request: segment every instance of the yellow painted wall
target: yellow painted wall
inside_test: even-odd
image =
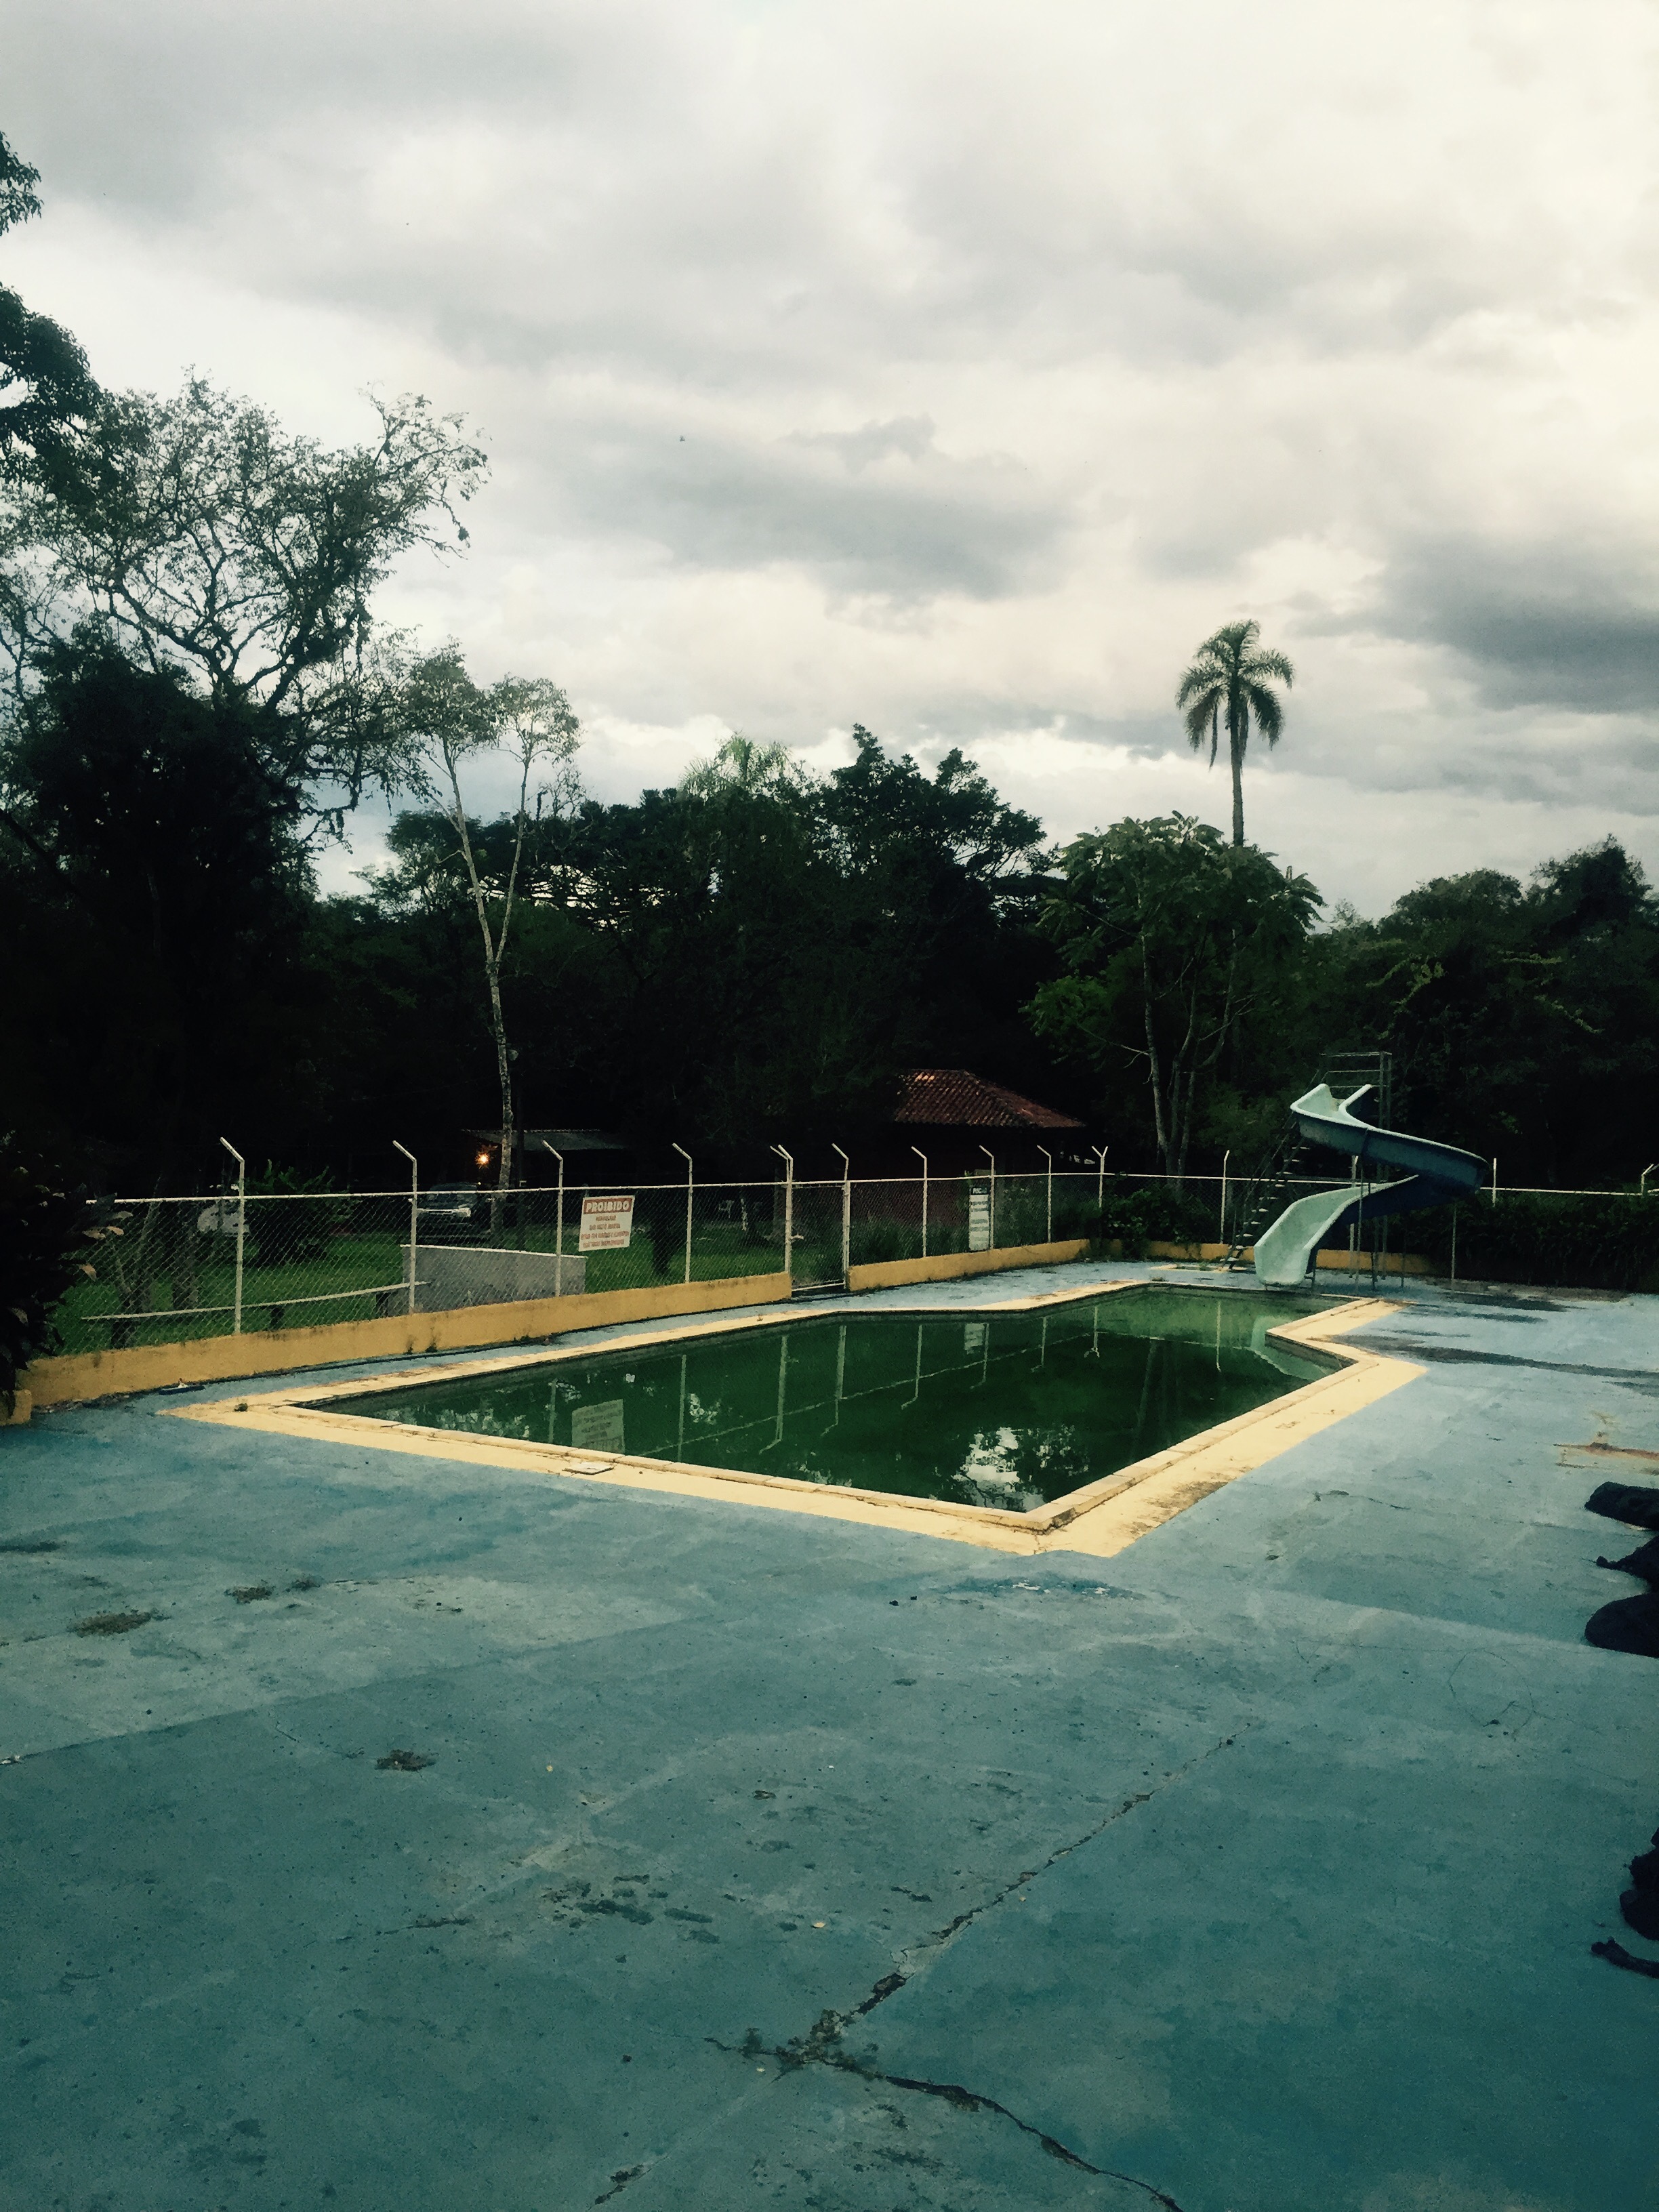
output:
[[[1218,1242],[1184,1245],[1154,1242],[1146,1246],[1148,1255],[1153,1258],[1212,1261],[1224,1259],[1230,1248]],[[1319,1269],[1349,1273],[1351,1255],[1354,1262],[1352,1273],[1370,1278],[1370,1256],[1367,1252],[1350,1255],[1344,1250],[1321,1250],[1316,1256]],[[1425,1255],[1404,1255],[1404,1272],[1408,1277],[1435,1273],[1434,1265]],[[1392,1251],[1380,1264],[1379,1272],[1397,1277],[1401,1272],[1401,1255]],[[1243,1259],[1253,1263],[1254,1247],[1245,1248]],[[1121,1255],[1121,1246],[1115,1243],[1107,1249]]]
[[[781,1273],[477,1307],[116,1349],[36,1360],[21,1376],[15,1420],[25,1421],[30,1396],[34,1407],[161,1389],[181,1382],[210,1382],[358,1360],[532,1341],[583,1328],[780,1302],[791,1296],[791,1278]],[[1074,1261],[1088,1255],[1088,1240],[1069,1240],[988,1251],[858,1266],[849,1269],[848,1289],[858,1292]],[[1153,1258],[1213,1261],[1225,1257],[1226,1246],[1152,1243],[1147,1249]],[[1321,1251],[1319,1269],[1347,1273],[1348,1254]],[[1406,1255],[1403,1267],[1409,1276],[1434,1272],[1424,1255]],[[1386,1274],[1398,1277],[1402,1263],[1398,1254],[1388,1255]],[[1369,1259],[1353,1275],[1369,1280]]]
[[[1018,1267],[1065,1262],[1087,1256],[1088,1240],[1073,1240],[965,1254],[949,1254],[929,1258],[854,1266],[848,1269],[848,1290],[856,1292],[926,1282],[955,1279]]]
[[[36,1360],[21,1377],[36,1408],[80,1400],[143,1392],[181,1382],[209,1382],[374,1358],[420,1354],[532,1340],[589,1328],[778,1302],[791,1296],[791,1277],[774,1273],[474,1307],[447,1311],[220,1336],[172,1344],[134,1346]]]
[[[1379,1282],[1388,1278],[1398,1278],[1403,1273],[1408,1276],[1431,1275],[1439,1272],[1427,1255],[1390,1252],[1380,1257],[1378,1264]],[[1334,1270],[1364,1277],[1370,1283],[1370,1253],[1358,1253],[1351,1256],[1346,1251],[1322,1250],[1316,1257],[1320,1271]]]

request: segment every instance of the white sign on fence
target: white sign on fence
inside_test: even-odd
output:
[[[571,1411],[571,1447],[591,1451],[624,1451],[624,1401],[614,1401],[576,1406]]]
[[[578,1249],[581,1252],[626,1249],[630,1243],[635,1197],[629,1195],[587,1195],[582,1200]]]
[[[987,1185],[970,1186],[969,1195],[969,1249],[971,1253],[987,1251],[991,1249],[992,1233],[991,1192]]]

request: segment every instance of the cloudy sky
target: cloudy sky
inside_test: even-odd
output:
[[[587,782],[604,797],[668,781],[734,726],[833,763],[855,720],[927,762],[959,744],[1058,835],[1174,807],[1226,823],[1227,789],[1188,753],[1170,702],[1190,650],[1221,622],[1253,615],[1297,672],[1284,741],[1247,780],[1250,834],[1367,912],[1425,875],[1487,864],[1516,870],[1613,831],[1659,873],[1657,16],[1626,2],[1138,0],[397,0],[3,1],[0,127],[43,173],[46,214],[0,247],[7,282],[77,331],[106,383],[167,389],[192,365],[332,441],[367,434],[364,386],[420,390],[478,425],[493,461],[465,558],[401,573],[386,612],[465,644],[476,672],[553,675],[584,718]]]

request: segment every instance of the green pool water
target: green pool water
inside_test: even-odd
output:
[[[345,1401],[349,1411],[384,1420],[787,1476],[797,1480],[1027,1511],[1327,1373],[1329,1364],[1267,1343],[1268,1328],[1333,1302],[1151,1288],[1072,1304],[1043,1315],[913,1316],[893,1312],[803,1320],[683,1342],[444,1381]]]

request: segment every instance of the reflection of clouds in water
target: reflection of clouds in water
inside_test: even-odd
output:
[[[1012,1462],[1019,1450],[1021,1440],[1018,1432],[1011,1427],[1001,1427],[992,1437],[982,1431],[975,1433],[960,1471],[963,1479],[991,1487],[1006,1489],[1018,1480],[1018,1471]]]
[[[1067,1486],[1087,1477],[1086,1458],[1078,1447],[1074,1431],[1069,1427],[1035,1432],[1002,1426],[993,1431],[976,1431],[950,1486],[963,1502],[1016,1511],[1029,1511],[1047,1502],[1054,1471],[1063,1471]],[[1041,1478],[1035,1487],[1030,1478],[1035,1473]]]

